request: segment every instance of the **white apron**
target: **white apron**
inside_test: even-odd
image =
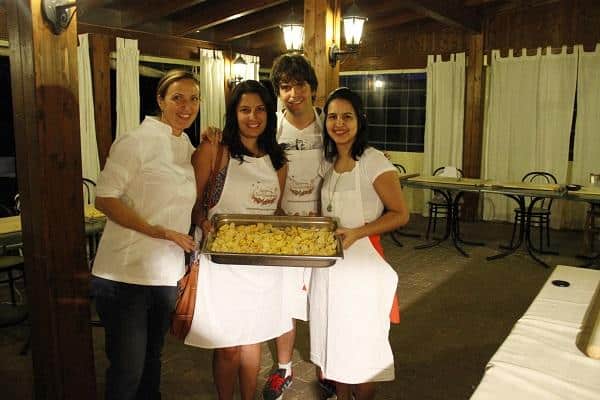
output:
[[[285,113],[279,115],[277,135],[278,142],[284,145],[288,162],[288,172],[282,199],[282,208],[287,215],[318,215],[319,190],[321,181],[318,170],[323,158],[322,139],[323,126],[319,116],[315,111],[314,133],[307,135],[306,140],[297,140],[286,135],[283,128]],[[311,268],[289,267],[284,270],[284,304],[289,308],[292,318],[308,321],[308,308],[307,293],[310,280]]]
[[[259,343],[279,336],[292,329],[292,321],[288,312],[283,310],[283,271],[280,267],[227,265],[212,263],[207,255],[200,256],[200,266],[194,316],[191,329],[184,343],[205,348],[218,348]],[[218,203],[209,210],[209,217],[216,213],[274,214],[280,193],[278,177],[268,156],[258,158],[245,157],[242,164],[232,157],[229,161],[227,173],[222,193]]]
[[[355,384],[373,381],[385,381],[394,379],[394,362],[392,350],[389,342],[390,314],[398,280],[397,274],[375,249],[367,237],[366,237],[358,240],[344,251],[344,259],[337,261],[335,265],[329,268],[317,268],[313,270],[309,296],[310,308],[310,325],[311,361],[321,368],[326,378],[344,383]],[[330,200],[333,208],[323,207],[323,215],[338,217],[342,227],[355,228],[365,224],[362,209],[359,162],[357,161],[353,170],[347,173],[353,175],[354,190],[329,193],[331,179],[337,180],[333,175],[333,166],[324,179],[322,192],[322,205],[329,204]]]

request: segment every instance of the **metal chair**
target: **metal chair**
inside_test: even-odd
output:
[[[543,236],[546,235],[546,243],[549,248],[550,244],[550,232],[549,227],[550,223],[551,209],[553,198],[546,198],[534,197],[529,199],[526,205],[526,211],[531,203],[535,202],[534,206],[529,214],[523,212],[521,208],[514,208],[514,214],[513,229],[511,237],[510,246],[513,247],[518,223],[526,223],[526,229],[530,230],[533,225],[539,227],[539,249],[535,249],[536,251],[543,252]],[[557,184],[557,179],[551,173],[543,171],[533,171],[524,175],[521,181],[523,182],[549,184]],[[529,221],[524,220],[528,217]]]
[[[427,229],[425,238],[429,240],[431,229],[433,223],[433,232],[436,232],[437,221],[438,217],[448,217],[449,211],[447,202],[443,194],[438,190],[433,190],[434,195],[428,203],[429,207],[429,215]],[[446,167],[440,167],[433,171],[433,176],[440,175],[444,172]],[[457,171],[459,175],[458,178],[463,176],[462,170],[457,168]],[[454,211],[458,212],[458,208]]]
[[[83,178],[83,182],[84,200],[87,204],[92,204],[92,194],[96,192],[95,191],[96,183],[92,180],[87,178]],[[93,188],[94,192],[91,192]]]
[[[395,166],[399,173],[404,174],[406,173],[406,169],[405,168],[402,164],[394,163],[392,164]]]

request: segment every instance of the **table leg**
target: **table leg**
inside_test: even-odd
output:
[[[454,240],[459,243],[468,245],[477,246],[484,246],[486,243],[480,242],[468,241],[463,239],[460,235],[459,222],[459,217],[458,206],[462,197],[464,196],[464,192],[459,192],[455,198],[453,202],[454,210],[453,209],[454,223],[453,225],[454,229]]]
[[[506,195],[508,197],[516,201],[523,217],[523,219],[519,225],[519,236],[515,245],[511,242],[508,246],[502,245],[501,244],[500,249],[507,250],[491,256],[485,257],[489,261],[505,257],[514,253],[523,243],[525,236],[525,231],[526,209],[524,196]]]

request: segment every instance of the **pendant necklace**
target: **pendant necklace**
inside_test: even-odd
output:
[[[328,212],[332,212],[333,208],[332,201],[333,201],[333,197],[337,187],[337,185],[342,175],[343,174],[339,174],[333,186],[333,191],[331,191],[331,184],[334,170],[332,165],[330,180],[328,187],[329,196],[329,200],[328,204],[326,208]]]

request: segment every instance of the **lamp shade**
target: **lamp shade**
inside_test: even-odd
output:
[[[296,51],[301,50],[303,46],[304,32],[304,28],[302,24],[294,23],[286,23],[281,26],[283,32],[286,49],[289,51]]]
[[[239,80],[245,79],[244,78],[246,74],[246,63],[239,53],[233,63],[233,72],[234,78],[235,78]]]
[[[351,7],[344,13],[343,20],[344,31],[346,43],[349,46],[358,46],[360,42],[364,25],[364,24],[367,19],[361,12],[354,2]]]

